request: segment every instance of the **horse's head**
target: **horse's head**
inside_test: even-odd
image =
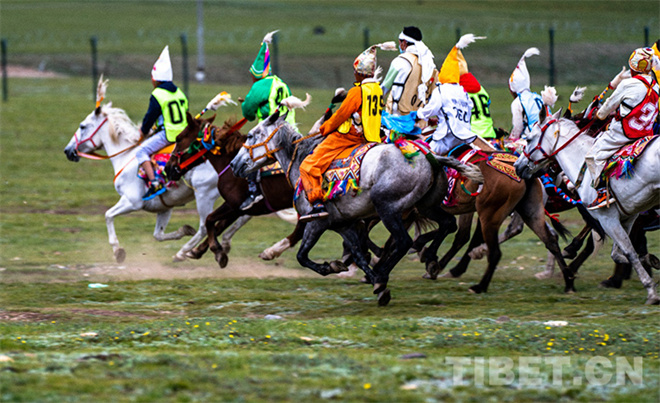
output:
[[[246,141],[242,148],[234,158],[231,163],[231,167],[235,175],[245,177],[250,173],[266,165],[275,161],[274,153],[281,149],[281,137],[277,135],[278,130],[286,123],[286,114],[280,115],[279,109],[277,111],[261,122],[248,132]]]
[[[189,169],[205,160],[199,157],[197,162],[190,161],[188,164],[183,164],[188,160],[198,154],[203,149],[202,138],[204,134],[204,128],[210,126],[215,119],[215,115],[209,118],[203,119],[195,118],[187,111],[187,126],[177,135],[175,145],[170,157],[165,167],[165,172],[168,178],[172,180],[179,180],[185,172],[183,168]]]
[[[102,106],[104,107],[99,106],[80,123],[78,128],[64,150],[64,152],[70,161],[78,162],[80,159],[78,152],[87,153],[95,151],[104,146],[101,137],[101,130],[108,130],[108,117],[105,111],[111,104]]]
[[[539,123],[535,124],[527,137],[527,142],[524,148],[523,153],[514,164],[517,174],[524,179],[529,179],[542,169],[552,162],[559,138],[559,121],[561,114],[561,109],[553,115],[546,115],[544,107],[539,117]]]

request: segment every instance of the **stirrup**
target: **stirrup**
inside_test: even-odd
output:
[[[246,200],[241,204],[240,209],[241,210],[248,210],[263,199],[264,198],[262,194],[250,194]]]

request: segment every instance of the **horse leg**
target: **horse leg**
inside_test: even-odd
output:
[[[565,247],[562,253],[565,258],[570,259],[574,259],[577,255],[585,240],[591,233],[592,229],[589,225],[585,225],[577,236],[573,239],[569,245]]]
[[[524,223],[522,219],[518,213],[513,212],[511,221],[503,233],[499,236],[498,241],[500,244],[516,236],[522,232],[524,227]],[[477,247],[470,250],[469,251],[470,258],[477,260],[482,259],[488,252],[486,244],[482,244]]]
[[[373,284],[376,275],[369,265],[367,236],[368,234],[363,222],[359,222],[352,225],[337,230],[342,237],[344,247],[349,249],[350,251],[351,258],[358,267],[365,273],[366,281]]]
[[[211,187],[211,189],[198,187],[195,192],[195,196],[199,221],[198,229],[194,234],[191,239],[187,241],[173,257],[173,261],[181,261],[186,259],[190,251],[206,236],[207,232],[205,224],[206,218],[213,211],[215,200],[220,196],[215,185]],[[223,247],[225,237],[223,235]],[[227,254],[229,248],[227,248]]]
[[[126,253],[124,249],[120,247],[114,225],[114,218],[117,216],[129,213],[140,209],[140,206],[133,205],[127,196],[122,196],[118,202],[112,207],[105,212],[105,217],[109,240],[110,245],[112,246],[115,259],[117,263],[122,263],[126,257]]]
[[[457,264],[451,269],[442,277],[453,278],[458,278],[462,276],[467,270],[468,266],[472,259],[469,251],[475,247],[484,243],[483,233],[480,220],[478,220],[476,227],[466,251]],[[488,251],[487,245],[484,250]]]
[[[473,213],[459,215],[458,226],[458,230],[454,237],[451,247],[439,261],[437,261],[437,256],[430,258],[425,256],[426,268],[426,272],[422,277],[426,279],[436,280],[439,273],[442,272],[448,263],[469,240],[473,215]],[[432,250],[433,250],[433,255],[439,246],[439,243],[436,248],[434,244],[425,250],[425,254]]]
[[[264,260],[270,260],[274,259],[278,257],[286,250],[294,246],[303,236],[305,227],[305,223],[297,222],[297,223],[292,233],[275,244],[268,248],[263,251],[262,253],[258,256]]]
[[[205,223],[207,230],[207,237],[209,244],[209,249],[214,253],[216,262],[219,264],[220,268],[226,267],[228,260],[227,254],[223,251],[222,247],[217,238],[220,233],[242,215],[227,203],[225,202],[208,216]]]
[[[191,259],[195,259],[196,260],[201,258],[206,252],[208,250],[209,244],[208,233],[207,236],[201,243],[194,247],[189,251],[185,254],[186,257]],[[206,229],[205,225],[204,226]]]
[[[317,220],[306,223],[304,227],[304,234],[297,255],[297,260],[302,266],[310,269],[323,276],[326,276],[330,274],[341,272],[343,270],[337,270],[339,267],[334,268],[327,262],[319,264],[309,258],[309,253],[318,241],[320,237],[328,228],[328,220]]]
[[[482,230],[481,232],[488,248],[488,257],[487,255],[488,265],[486,271],[479,283],[469,288],[470,292],[478,294],[487,292],[490,283],[502,255],[499,246],[498,234],[499,228],[505,217],[498,218],[496,214],[488,214],[484,212],[479,212],[479,218]]]
[[[413,241],[409,234],[401,216],[392,207],[379,203],[375,206],[384,226],[390,233],[393,239],[392,246],[387,257],[380,259],[373,269],[376,275],[374,283],[374,294],[379,295],[379,304],[381,304],[380,299],[381,295],[389,297],[386,293],[390,272],[394,267],[406,254],[412,245]]]
[[[635,270],[641,282],[647,291],[647,299],[646,304],[660,304],[660,299],[657,294],[656,289],[656,285],[653,280],[645,270],[631,241],[626,230],[615,216],[608,215],[599,220],[606,232],[611,238],[620,251],[624,255]],[[606,210],[604,214],[609,213]]]
[[[165,241],[182,239],[181,238],[188,235],[193,235],[197,232],[189,225],[185,225],[175,231],[169,233],[165,233],[165,230],[169,222],[172,213],[172,209],[168,209],[168,210],[157,213],[157,218],[155,227],[153,235],[156,240],[160,242]]]
[[[227,255],[231,249],[231,240],[238,230],[244,226],[253,216],[247,215],[242,215],[222,233],[222,237],[221,244],[223,250]]]

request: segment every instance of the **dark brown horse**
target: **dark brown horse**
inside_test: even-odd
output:
[[[221,268],[226,267],[228,260],[227,253],[216,238],[229,226],[243,215],[257,216],[268,214],[291,207],[293,203],[293,191],[284,174],[276,174],[263,177],[259,184],[265,198],[246,211],[242,211],[239,207],[248,195],[248,184],[246,179],[234,176],[229,164],[247,139],[238,131],[240,123],[226,121],[222,127],[212,126],[215,117],[207,119],[195,119],[188,113],[188,126],[177,136],[175,148],[170,159],[166,165],[167,178],[176,178],[182,174],[182,167],[188,169],[208,159],[218,173],[218,189],[225,202],[209,215],[206,221],[207,239],[191,251],[195,258],[199,258],[210,248]],[[289,247],[294,245],[301,239],[305,225],[298,223],[292,234],[287,237]],[[208,138],[203,139],[204,132]]]
[[[480,283],[470,287],[470,291],[476,293],[486,292],[501,256],[498,237],[499,229],[506,218],[513,212],[517,212],[525,223],[539,238],[550,252],[555,256],[564,276],[566,293],[574,291],[574,273],[567,267],[557,241],[557,235],[552,232],[545,220],[545,211],[543,205],[543,187],[539,179],[527,180],[517,180],[491,167],[488,162],[493,152],[477,151],[467,161],[479,167],[484,177],[483,187],[479,189],[469,181],[462,182],[458,177],[454,193],[455,200],[450,206],[442,205],[444,210],[455,215],[462,215],[466,220],[470,218],[469,213],[478,213],[480,231],[476,232],[470,244],[468,251],[484,242],[488,247],[488,267]],[[423,258],[426,262],[427,272],[430,277],[436,276],[441,268],[437,260],[436,252],[440,245],[435,239],[424,253]],[[471,147],[463,147],[454,151],[453,156],[459,156]],[[555,229],[563,235],[568,232],[559,224]],[[469,237],[469,226],[466,235]]]

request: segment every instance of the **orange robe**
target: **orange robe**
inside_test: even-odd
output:
[[[324,193],[322,187],[323,174],[334,160],[346,150],[367,142],[363,134],[358,132],[354,125],[350,126],[348,133],[340,133],[336,130],[345,122],[350,119],[355,111],[361,114],[362,104],[362,93],[361,86],[357,85],[349,90],[345,99],[339,108],[320,128],[321,133],[325,138],[314,150],[312,154],[308,155],[303,161],[300,167],[300,175],[307,198],[310,203],[322,200]]]

